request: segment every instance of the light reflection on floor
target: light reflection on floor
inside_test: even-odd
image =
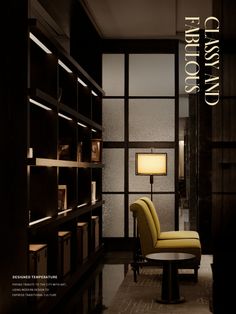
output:
[[[103,268],[103,304],[105,308],[109,308],[110,303],[111,305],[112,300],[124,278],[125,274],[124,265],[120,264],[105,264]],[[105,309],[104,312],[105,314]]]
[[[86,275],[83,281],[79,283],[77,287],[67,297],[63,299],[57,307],[51,314],[105,314],[110,305],[124,278],[132,259],[132,252],[110,252],[105,255],[104,259],[91,270]]]

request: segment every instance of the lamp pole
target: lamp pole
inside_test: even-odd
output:
[[[153,201],[153,184],[154,180],[153,175],[150,175],[150,179],[151,189],[151,201]]]

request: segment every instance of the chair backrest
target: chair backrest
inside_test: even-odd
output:
[[[159,238],[161,231],[160,222],[155,208],[154,204],[150,198],[146,197],[141,197],[140,200],[143,200],[147,205],[149,209],[153,219],[156,229],[157,233],[157,237]]]
[[[153,248],[156,244],[157,240],[157,233],[155,225],[151,214],[149,209],[147,205],[144,201],[140,200],[136,201],[130,205],[130,209],[133,213],[134,217],[136,217],[137,220],[138,232],[140,240],[142,255],[144,256],[149,253],[153,252]]]

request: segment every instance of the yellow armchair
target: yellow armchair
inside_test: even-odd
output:
[[[161,232],[161,228],[160,223],[154,204],[150,198],[146,197],[141,197],[140,200],[144,201],[147,205],[149,209],[153,219],[158,236],[158,239],[162,240],[167,239],[199,239],[199,235],[198,232],[194,231],[171,231]]]
[[[145,260],[145,257],[147,254],[160,252],[176,252],[189,253],[194,255],[197,257],[190,263],[186,263],[185,268],[190,268],[194,269],[194,278],[197,282],[198,270],[200,264],[201,256],[201,245],[198,234],[185,232],[182,233],[177,231],[172,231],[166,235],[160,231],[160,225],[158,217],[153,218],[153,213],[150,209],[146,201],[141,198],[130,205],[130,209],[133,213],[134,218],[137,223],[138,236],[140,243],[140,249],[141,257],[137,257],[137,252],[135,260],[132,266],[135,273],[135,279],[136,277],[136,271],[138,271],[138,265],[137,260]],[[190,238],[186,237],[189,233]]]

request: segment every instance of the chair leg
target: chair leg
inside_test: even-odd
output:
[[[198,267],[197,267],[195,268],[194,269],[194,282],[198,282]]]
[[[137,272],[139,275],[139,267],[137,263],[136,262],[132,262],[134,263],[131,263],[131,265],[133,272],[134,282],[137,282]]]
[[[137,283],[137,272],[136,268],[133,268],[134,280],[135,283]]]

